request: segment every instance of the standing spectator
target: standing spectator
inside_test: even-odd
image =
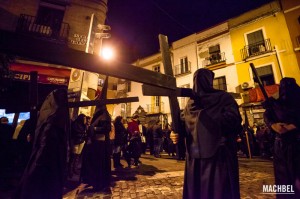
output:
[[[162,156],[160,156],[161,149],[163,142],[163,133],[161,124],[159,120],[157,120],[156,123],[153,128],[153,133],[154,149],[154,157],[158,158]]]
[[[116,168],[123,167],[123,166],[120,161],[121,155],[121,151],[125,143],[124,142],[124,138],[126,134],[126,130],[122,122],[122,116],[117,116],[115,119],[114,123],[115,131],[115,138],[113,150],[113,167]]]
[[[146,139],[147,135],[147,130],[146,126],[144,126],[138,119],[139,129],[141,133],[140,135],[141,137],[141,145],[142,153],[144,154],[146,153],[147,145]]]
[[[110,146],[109,133],[111,130],[111,118],[109,114],[105,105],[98,105],[96,109],[90,125],[89,133],[91,137],[91,142],[87,144],[84,150],[83,158],[82,162],[81,175],[82,182],[87,184],[93,186],[94,191],[101,191],[110,192],[109,188],[111,179],[111,167]]]
[[[241,118],[237,103],[231,95],[223,91],[214,89],[213,86],[214,73],[207,69],[198,69],[194,74],[194,81],[193,90],[194,96],[188,102],[183,112],[184,121],[185,121],[187,153],[183,193],[183,198],[194,199],[194,198],[213,199],[240,199],[239,184],[238,162],[236,147],[236,136],[241,130]]]
[[[134,160],[134,166],[138,166],[139,163],[142,163],[139,160],[140,157],[142,152],[141,145],[141,139],[138,121],[138,116],[136,115],[134,115],[131,122],[128,123],[128,127],[127,130],[129,134],[129,138],[130,142],[128,148],[130,155]]]
[[[146,142],[149,147],[150,153],[150,155],[153,155],[154,153],[154,146],[153,133],[153,129],[155,122],[151,121],[148,124],[147,131]]]
[[[49,94],[43,104],[38,115],[37,125],[36,126],[34,142],[30,159],[24,172],[19,186],[13,199],[56,199],[63,197],[64,177],[67,166],[67,147],[69,136],[69,115],[67,95],[67,91],[64,89],[57,89]]]
[[[69,168],[68,173],[69,171],[69,177],[72,177],[74,173],[75,174],[78,175],[78,168],[77,168],[80,161],[80,159],[83,147],[84,147],[87,136],[86,127],[86,116],[83,114],[79,114],[77,118],[71,123],[71,146],[72,148],[70,156],[69,164]]]
[[[138,119],[138,115],[134,115],[131,120],[128,124],[128,127],[127,128],[130,138],[134,136],[140,136],[139,124]]]
[[[276,133],[276,136],[274,146],[274,161],[275,185],[292,185],[295,192],[293,195],[276,194],[276,199],[283,199],[287,198],[292,199],[300,198],[300,128],[300,88],[297,84],[294,78],[289,78],[285,77],[280,81],[279,92],[279,97],[276,101],[274,98],[270,98],[266,103],[266,110],[264,114],[264,118],[267,125],[270,129]]]
[[[170,137],[172,130],[173,129],[169,129],[169,127],[168,123],[165,128],[166,129],[168,129],[166,132],[167,148],[167,151],[169,156],[175,156],[176,148],[176,147],[171,138]]]

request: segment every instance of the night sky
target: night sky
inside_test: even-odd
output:
[[[247,11],[256,8],[273,0],[108,0],[108,10],[106,24],[111,26],[111,38],[103,40],[103,46],[110,45],[115,49],[117,60],[128,63],[153,54],[159,52],[159,46],[158,35],[163,34],[167,36],[170,43],[189,35],[223,22],[230,18],[237,16]]]

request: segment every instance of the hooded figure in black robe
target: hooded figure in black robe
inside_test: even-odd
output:
[[[214,73],[206,69],[198,69],[194,75],[194,85],[193,87],[194,97],[189,100],[186,107],[183,112],[183,118],[185,122],[186,136],[186,144],[187,152],[185,173],[184,180],[183,198],[196,199],[240,199],[239,184],[238,163],[236,147],[236,136],[242,130],[241,123],[242,122],[237,103],[231,95],[223,91],[214,89],[213,84]]]
[[[111,177],[111,169],[110,146],[109,133],[111,130],[111,118],[107,110],[106,105],[97,106],[93,117],[91,123],[89,130],[89,134],[91,141],[86,144],[83,151],[83,156],[81,172],[81,176],[82,182],[87,184],[93,186],[94,191],[100,191],[109,192],[110,183]]]
[[[64,181],[65,177],[65,172],[67,164],[67,156],[69,133],[69,112],[67,104],[67,91],[64,89],[58,89],[50,93],[45,100],[39,112],[35,132],[35,136],[31,155],[14,198],[17,199],[61,199],[63,194]]]
[[[285,198],[292,199],[300,198],[300,88],[297,84],[294,78],[289,78],[285,77],[280,81],[279,94],[279,99],[270,98],[265,104],[266,106],[266,110],[264,114],[264,120],[267,125],[276,135],[274,146],[273,162],[274,166],[275,182],[276,185],[292,185],[295,192],[295,194],[277,194],[276,198],[281,199]]]

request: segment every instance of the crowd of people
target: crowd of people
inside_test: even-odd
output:
[[[5,174],[8,168],[14,168],[18,165],[23,174],[13,199],[38,198],[61,198],[65,180],[76,175],[80,176],[80,182],[92,186],[94,191],[109,191],[112,167],[116,169],[125,168],[120,159],[125,159],[127,168],[137,167],[142,163],[140,159],[141,155],[149,152],[155,158],[160,158],[162,150],[179,160],[185,159],[186,163],[183,192],[183,198],[240,198],[239,188],[238,151],[249,157],[257,155],[263,157],[273,157],[275,180],[275,185],[292,185],[296,193],[288,198],[299,198],[300,190],[300,157],[300,127],[300,89],[294,78],[283,78],[280,83],[279,99],[269,98],[264,103],[265,110],[264,117],[265,123],[251,128],[246,121],[243,125],[238,105],[231,95],[223,91],[214,89],[212,85],[214,73],[206,69],[198,69],[194,75],[193,97],[191,97],[182,113],[181,120],[183,124],[182,132],[173,133],[171,125],[167,124],[163,127],[160,120],[154,121],[142,125],[137,114],[128,119],[117,116],[113,121],[104,104],[97,106],[92,118],[81,113],[73,120],[69,120],[66,91],[58,90],[51,92],[39,110],[37,121],[27,120],[21,122],[15,129],[10,125],[6,117],[1,117],[0,132],[0,161],[0,182],[1,188],[8,184]],[[184,137],[186,150],[184,154],[178,152],[179,139]],[[277,198],[285,198],[285,195],[277,195]]]

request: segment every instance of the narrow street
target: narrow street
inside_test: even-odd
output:
[[[78,185],[78,179],[74,179],[67,188],[63,199],[90,199],[111,198],[115,199],[138,198],[144,199],[149,198],[169,198],[176,199],[182,197],[182,193],[184,169],[184,161],[178,161],[170,157],[166,154],[162,154],[162,158],[155,158],[149,155],[143,155],[141,159],[142,163],[139,167],[125,168],[117,170],[112,170],[112,180],[111,193],[96,193],[90,191],[91,187],[87,187],[83,184]],[[242,157],[239,159],[240,177],[241,199],[274,199],[276,195],[268,194],[269,195],[262,194],[262,189],[263,185],[274,185],[273,168],[272,161],[258,158],[249,159]],[[122,164],[126,165],[124,161]]]

